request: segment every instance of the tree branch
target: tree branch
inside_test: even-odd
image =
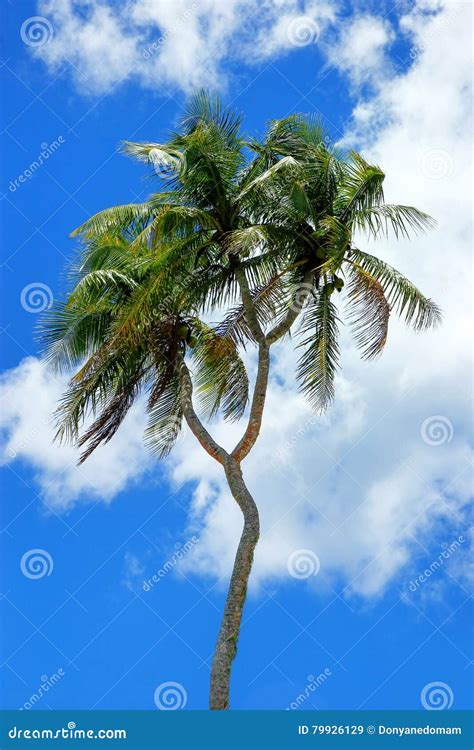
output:
[[[261,426],[269,376],[270,362],[270,354],[269,347],[264,339],[259,343],[258,358],[258,366],[251,407],[247,426],[243,436],[231,454],[234,459],[239,462],[245,458],[255,443],[259,434]]]
[[[235,273],[237,281],[239,285],[242,300],[248,325],[256,341],[259,343],[265,339],[265,335],[259,323],[256,308],[252,297],[247,279],[243,268],[239,263],[235,267]]]
[[[268,383],[270,366],[270,346],[290,329],[300,312],[311,289],[313,270],[308,270],[294,293],[292,303],[283,320],[272,329],[266,336],[263,332],[257,318],[255,308],[243,269],[239,268],[242,277],[237,276],[240,287],[248,324],[259,345],[257,374],[249,417],[248,423],[243,436],[230,455],[238,462],[242,461],[248,454],[257,440],[261,427]],[[252,327],[249,315],[254,316],[254,328]]]
[[[201,422],[194,409],[192,401],[193,386],[191,377],[183,356],[179,352],[179,367],[182,389],[182,394],[181,398],[183,413],[189,427],[205,451],[222,465],[229,455],[222,447],[217,444]]]
[[[288,332],[300,313],[311,290],[314,269],[309,269],[305,274],[302,281],[298,286],[294,293],[292,302],[283,320],[271,329],[266,336],[266,340],[268,345],[272,344]]]

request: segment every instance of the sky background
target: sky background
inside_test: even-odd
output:
[[[138,404],[113,440],[78,469],[74,449],[52,445],[51,412],[66,382],[43,367],[36,329],[41,309],[66,292],[66,268],[76,252],[68,233],[95,212],[112,204],[140,201],[155,189],[158,181],[117,151],[121,140],[162,141],[174,127],[186,97],[203,84],[220,91],[226,102],[243,113],[246,133],[259,137],[268,121],[295,112],[317,112],[335,142],[359,149],[386,171],[386,201],[413,204],[436,217],[438,229],[412,242],[380,242],[368,248],[396,265],[444,309],[444,326],[420,337],[393,321],[385,354],[376,363],[362,363],[345,334],[336,402],[327,415],[316,419],[298,395],[293,380],[294,353],[289,343],[275,347],[271,388],[260,442],[243,467],[262,514],[262,529],[233,676],[232,704],[235,709],[286,709],[296,702],[304,709],[472,708],[473,642],[472,619],[472,439],[470,163],[470,2],[364,3],[235,0],[102,2],[48,0],[10,4],[2,30],[2,315],[1,446],[3,461],[1,528],[1,707],[28,708],[43,682],[55,682],[33,705],[39,709],[154,709],[167,702],[185,709],[206,708],[210,662],[240,526],[239,514],[227,492],[220,470],[185,431],[169,460],[158,466],[142,447],[143,414]],[[229,447],[242,427],[215,422],[210,429]],[[166,566],[166,573],[151,587],[143,584]]]

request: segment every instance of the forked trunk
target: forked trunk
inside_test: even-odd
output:
[[[240,464],[229,456],[224,462],[225,473],[232,494],[243,514],[244,525],[235,559],[220,630],[217,641],[211,669],[210,696],[210,710],[224,710],[229,708],[229,692],[232,663],[235,658],[243,609],[254,556],[254,551],[259,538],[259,516],[257,507],[243,480]]]

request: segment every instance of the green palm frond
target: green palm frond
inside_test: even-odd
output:
[[[354,248],[351,252],[351,261],[368,273],[381,284],[385,295],[391,307],[400,317],[404,317],[406,323],[413,326],[415,330],[420,331],[435,326],[441,322],[441,309],[430,299],[425,297],[414,284],[393,267],[374,256]]]
[[[352,224],[354,228],[365,231],[374,237],[383,236],[388,236],[390,228],[394,233],[396,238],[403,237],[408,238],[412,230],[416,235],[436,227],[436,222],[429,215],[411,206],[385,204],[361,209],[352,213]]]
[[[383,187],[384,173],[378,166],[370,165],[356,152],[351,152],[349,160],[344,164],[343,177],[339,186],[336,208],[338,216],[343,220],[347,220],[353,211],[369,209],[384,202]]]
[[[298,362],[297,377],[300,389],[314,408],[319,411],[325,410],[334,397],[334,380],[338,365],[339,354],[338,335],[338,322],[337,309],[331,301],[330,296],[323,292],[305,311],[301,333],[306,336],[299,346],[305,349]]]
[[[349,308],[349,321],[354,332],[357,345],[361,350],[363,359],[371,359],[380,354],[386,342],[387,337],[390,312],[390,306],[385,296],[382,284],[361,267],[354,267],[350,277],[348,288]]]
[[[246,371],[235,344],[231,337],[222,335],[218,331],[198,320],[191,321],[192,331],[196,338],[195,345],[192,349],[192,358],[197,386],[196,391],[205,414],[210,418],[214,417],[221,408],[225,419],[233,421],[239,419],[243,414],[248,401],[248,395],[249,385]]]
[[[79,252],[71,265],[67,298],[44,313],[40,329],[49,360],[62,372],[77,368],[61,403],[59,413],[59,436],[83,447],[82,460],[113,436],[140,393],[148,393],[146,443],[157,456],[166,457],[178,437],[183,420],[182,357],[191,362],[197,393],[207,417],[220,413],[229,420],[241,417],[248,401],[248,378],[238,350],[263,342],[257,326],[249,326],[236,267],[244,272],[260,331],[269,334],[267,345],[290,333],[294,322],[295,290],[303,286],[303,305],[298,310],[302,350],[297,371],[298,386],[316,409],[325,409],[333,397],[338,360],[338,314],[331,295],[348,281],[349,322],[363,357],[370,359],[380,352],[386,340],[389,314],[391,309],[419,331],[440,321],[440,309],[399,272],[374,256],[352,247],[356,230],[377,237],[393,232],[398,239],[433,227],[433,219],[413,207],[388,205],[384,203],[382,170],[355,153],[345,154],[332,146],[320,122],[310,116],[293,115],[271,122],[263,139],[243,140],[240,116],[224,107],[220,99],[201,91],[190,99],[178,130],[164,143],[123,143],[123,151],[150,166],[168,184],[143,203],[114,206],[98,212],[72,233],[80,239]],[[221,320],[211,326],[202,320]]]

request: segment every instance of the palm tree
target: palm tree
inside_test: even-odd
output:
[[[162,459],[170,452],[184,420],[205,451],[222,465],[231,493],[243,513],[243,525],[211,669],[210,709],[229,708],[229,686],[254,552],[259,536],[259,510],[245,483],[241,466],[259,436],[269,378],[271,346],[293,331],[301,352],[296,375],[301,391],[318,411],[326,408],[333,397],[338,360],[339,311],[334,299],[342,290],[349,323],[363,357],[374,358],[386,342],[390,314],[394,311],[419,331],[439,321],[440,310],[396,269],[355,246],[354,234],[364,232],[375,238],[392,231],[397,236],[428,229],[433,221],[413,207],[386,205],[383,194],[384,173],[355,153],[341,153],[331,146],[317,121],[297,115],[271,123],[263,141],[244,140],[239,116],[222,107],[220,101],[201,92],[190,101],[178,131],[165,143],[124,143],[125,152],[151,165],[161,178],[160,190],[143,203],[118,206],[99,212],[72,233],[82,241],[79,261],[74,265],[72,289],[64,303],[57,303],[42,325],[49,358],[61,369],[75,372],[59,407],[59,437],[83,447],[81,461],[112,438],[138,395],[146,392],[149,423],[145,435],[146,445]],[[225,451],[210,434],[208,420],[219,412],[228,420],[247,419],[241,438],[232,451]],[[240,354],[245,346],[256,347],[258,364],[252,390]],[[204,322],[213,314],[221,319],[216,325]],[[95,418],[84,426],[90,412]]]

